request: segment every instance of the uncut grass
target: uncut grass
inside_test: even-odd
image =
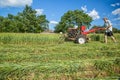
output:
[[[52,34],[34,34],[30,33],[28,34],[24,34],[20,33],[22,34],[12,33],[1,33],[0,36],[0,42],[4,44],[12,43],[15,44],[34,44],[32,43],[37,44],[50,44],[58,42],[59,35],[55,34],[50,35]]]
[[[107,44],[107,45],[100,42],[94,42],[90,41],[92,42],[82,45],[75,44],[71,42],[67,42],[59,44],[53,43],[48,44],[48,42],[45,42],[44,45],[38,44],[27,44],[15,43],[14,44],[10,42],[11,43],[2,43],[0,47],[0,71],[0,79],[4,79],[2,80],[9,79],[19,79],[19,78],[23,79],[27,79],[29,78],[39,80],[39,79],[48,80],[52,79],[53,80],[60,79],[62,80],[63,78],[68,79],[75,80],[73,79],[88,78],[92,78],[113,77],[117,78],[118,75],[114,72],[110,72],[106,70],[101,70],[98,68],[101,68],[101,66],[99,65],[103,64],[102,68],[103,67],[107,67],[112,65],[116,66],[114,68],[119,71],[118,62],[119,64],[120,52],[119,50],[120,46],[118,45],[112,46],[115,44],[113,43]],[[114,63],[116,60],[117,58],[117,65]],[[105,64],[105,62],[111,63],[109,64]],[[98,71],[96,71],[96,69],[97,67],[98,69]],[[93,64],[97,64],[96,66]],[[99,75],[102,73],[103,75]],[[109,73],[113,73],[112,75]],[[91,75],[88,74],[92,73],[91,74]],[[29,76],[33,75],[32,76],[32,77]],[[103,65],[108,65],[106,66]],[[120,72],[115,72],[118,73]]]

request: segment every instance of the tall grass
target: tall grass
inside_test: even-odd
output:
[[[30,34],[25,33],[27,34],[24,34],[20,33],[22,34],[12,33],[1,33],[0,36],[0,42],[4,44],[13,43],[13,44],[28,43],[32,43],[43,44],[47,44],[51,43],[49,44],[53,43],[57,43],[61,40],[59,40],[60,35],[58,34],[51,34],[53,35],[49,34],[36,34],[28,33]]]
[[[23,33],[25,34],[19,33],[20,34],[16,33],[0,33],[0,42],[4,44],[11,43],[15,44],[26,43],[31,43],[46,44],[57,43],[61,43],[65,41],[63,41],[64,39],[59,38],[62,36],[59,34],[38,34],[34,33],[36,34],[28,33],[30,34],[26,33],[27,34]],[[102,34],[90,34],[89,37],[90,37],[92,41],[103,41],[104,39],[104,35]],[[118,42],[119,42],[120,36],[119,34],[115,34],[115,36]],[[109,42],[112,40],[108,39]]]
[[[102,41],[100,42],[104,41],[104,34],[89,34],[89,38],[90,37],[92,41]],[[118,42],[119,42],[120,38],[120,34],[114,34],[113,36],[115,37]],[[111,42],[111,40],[109,36],[108,38],[108,42]]]

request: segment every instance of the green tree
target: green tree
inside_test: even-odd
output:
[[[37,16],[37,20],[38,24],[39,25],[37,30],[41,29],[39,30],[44,31],[49,29],[49,24],[48,26],[49,22],[50,21],[46,20],[46,16],[44,15],[39,15],[41,16]]]
[[[0,32],[4,32],[2,31],[3,25],[4,17],[2,16],[0,16]]]
[[[4,19],[2,23],[2,29],[1,27],[2,31],[3,32],[10,32],[10,26],[11,22],[8,18],[4,18]]]
[[[80,10],[76,10],[72,11],[69,11],[62,16],[61,19],[61,20],[57,26],[56,24],[55,31],[56,32],[61,32],[59,31],[66,32],[66,30],[70,27],[74,27],[75,25],[79,26],[79,27],[83,25],[83,24],[87,26],[87,29],[89,27],[91,22],[92,22],[92,18],[89,16],[87,16],[89,15]]]
[[[120,30],[114,27],[113,28],[113,32],[115,33],[119,33]]]
[[[45,30],[43,29],[44,27],[48,27],[48,23],[49,23],[47,19],[46,21],[46,17],[47,16],[43,15],[36,16],[36,11],[29,6],[26,5],[26,6],[22,13],[19,13],[19,15],[22,19],[22,23],[24,23],[23,26],[25,32],[40,32]]]
[[[11,14],[8,14],[8,17],[7,18],[10,22],[9,26],[8,24],[9,28],[9,32],[19,32],[19,28],[17,27],[18,21],[14,18],[17,17]]]
[[[37,17],[36,12],[34,9],[33,10],[31,6],[26,5],[23,11],[18,13],[16,16],[12,15],[13,14],[9,14],[7,15],[9,16],[5,17],[0,16],[0,32],[21,32],[36,33],[41,32],[48,28],[49,27],[48,25],[49,21],[47,20],[45,15],[38,15]]]

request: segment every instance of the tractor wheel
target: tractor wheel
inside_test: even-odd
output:
[[[77,37],[75,41],[77,43],[82,44],[86,43],[87,40],[85,36],[83,35],[81,35]]]

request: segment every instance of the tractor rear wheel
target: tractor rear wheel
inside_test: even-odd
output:
[[[81,35],[77,37],[75,41],[77,43],[82,44],[86,43],[87,40],[85,36],[83,35]]]

